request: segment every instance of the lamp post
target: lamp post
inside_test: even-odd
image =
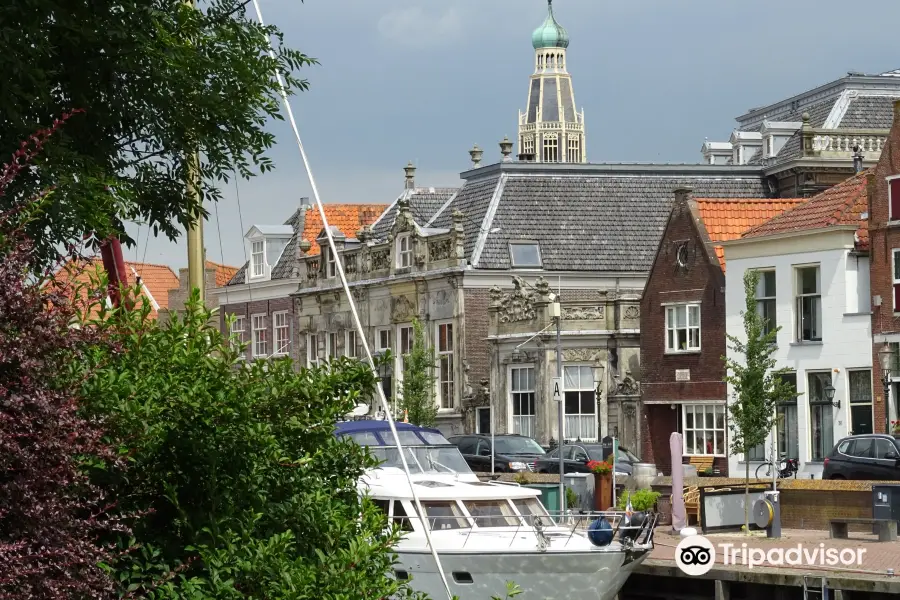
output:
[[[889,344],[885,342],[882,348],[878,353],[882,376],[882,381],[884,393],[885,417],[885,433],[889,435],[891,433],[890,428],[890,394],[891,372],[891,364],[893,361],[893,353]]]
[[[393,404],[393,397],[390,389],[385,389],[385,383],[390,381],[393,371],[390,360],[388,360],[389,351],[380,351],[375,353],[374,358],[377,365],[378,374],[380,379],[379,383],[382,387],[385,397],[391,399],[391,410],[396,414]]]
[[[836,408],[840,409],[840,399],[836,402],[833,401],[836,391],[833,385],[830,384],[824,387],[824,392],[826,400],[832,404]]]
[[[558,453],[559,461],[559,503],[561,516],[565,511],[566,503],[564,471],[564,393],[561,342],[561,309],[560,300],[558,295],[553,295],[550,307],[550,316],[554,319],[556,326],[556,355],[557,377],[560,383],[560,397],[558,401],[558,412],[560,444]]]

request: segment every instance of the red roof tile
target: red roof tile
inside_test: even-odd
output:
[[[857,227],[857,248],[868,249],[868,221],[865,217],[868,209],[868,201],[866,175],[869,171],[864,171],[835,186],[814,196],[792,210],[755,227],[743,235],[744,238],[753,238],[771,235],[821,229],[837,225],[851,225]]]
[[[763,223],[801,204],[804,199],[720,199],[698,198],[696,200],[700,215],[712,242],[721,242],[739,238],[750,229]],[[724,249],[719,245],[715,245],[715,251],[724,272],[725,269]]]
[[[379,204],[349,204],[324,204],[324,209],[329,225],[338,229],[349,238],[355,238],[359,230],[364,226],[373,224],[383,212],[387,209],[389,205]],[[307,255],[315,255],[320,253],[316,238],[323,228],[322,220],[318,209],[314,207],[306,212],[302,238],[310,242],[311,247]]]
[[[239,269],[238,267],[229,266],[217,263],[207,260],[206,263],[206,269],[215,269],[215,283],[216,287],[222,287],[228,283]]]

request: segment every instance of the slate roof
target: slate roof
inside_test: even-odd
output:
[[[540,242],[544,270],[643,272],[649,271],[674,201],[674,189],[688,186],[701,196],[727,198],[759,198],[765,195],[760,176],[749,171],[744,175],[725,174],[713,175],[685,168],[679,173],[674,169],[663,169],[653,165],[642,165],[631,173],[590,165],[567,174],[541,173],[539,167],[530,172],[522,167],[493,169],[492,175],[468,180],[452,203],[434,219],[433,226],[449,227],[454,210],[465,213],[465,253],[477,269],[510,269],[508,245],[511,241],[524,240]]]
[[[749,198],[745,199],[695,198],[700,216],[712,242],[721,242],[739,238],[750,229],[763,223],[801,204],[805,199],[764,199]],[[720,245],[715,245],[714,250],[724,272],[725,268],[724,248]]]
[[[365,225],[373,223],[388,207],[383,204],[361,204],[348,203],[344,204],[323,204],[329,225],[337,228],[349,238],[355,237],[356,233]],[[316,255],[321,252],[316,238],[323,228],[323,223],[317,207],[302,207],[293,213],[284,225],[289,226],[294,230],[301,230],[301,238],[310,242],[311,247],[307,255]],[[287,279],[291,277],[298,238],[295,234],[289,241],[272,271],[272,279]],[[235,274],[226,285],[236,285],[246,283],[247,262]]]
[[[168,308],[168,291],[179,288],[179,280],[174,271],[168,266],[141,262],[130,262],[126,261],[125,266],[129,286],[135,285],[138,276],[146,290],[142,292],[141,299],[149,301],[146,295],[148,291],[160,308],[164,309]],[[102,260],[99,256],[83,261],[70,261],[63,265],[55,274],[55,283],[50,284],[63,288],[73,285],[90,285],[91,281],[104,272]],[[158,313],[151,305],[150,318],[158,318]],[[83,292],[88,291],[82,287]],[[79,294],[84,298],[85,294]]]
[[[410,191],[406,191],[382,214],[373,227],[372,234],[375,240],[384,241],[389,234],[398,213],[398,200],[404,197],[409,200],[411,213],[415,222],[421,226],[425,225],[458,190],[458,188],[429,188],[419,187]]]
[[[871,169],[862,172],[831,188],[814,196],[791,210],[753,228],[741,237],[746,238],[755,238],[771,235],[821,229],[836,225],[851,225],[857,227],[857,249],[868,249],[868,219],[865,218],[868,207],[866,176]]]
[[[865,129],[890,129],[893,123],[893,102],[898,98],[890,97],[859,96],[852,100],[839,126],[840,129],[860,128]]]

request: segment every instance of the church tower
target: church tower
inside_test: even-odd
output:
[[[556,21],[552,6],[552,0],[548,0],[548,15],[543,24],[533,32],[532,41],[535,52],[535,70],[531,78],[526,113],[520,111],[518,131],[519,160],[546,163],[587,163],[585,145],[584,114],[576,111],[571,78],[566,68],[566,56],[569,40],[566,30]]]

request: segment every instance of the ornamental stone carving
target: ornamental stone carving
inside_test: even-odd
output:
[[[352,294],[355,302],[359,303],[368,300],[368,289],[360,287],[352,289]]]
[[[429,256],[432,261],[446,260],[450,258],[453,245],[451,238],[445,238],[437,241],[429,242]]]
[[[371,252],[371,269],[374,271],[385,270],[389,269],[390,263],[390,248],[386,248]]]
[[[626,319],[633,320],[638,319],[640,315],[640,311],[639,307],[635,306],[630,306],[625,309],[624,316]]]
[[[625,377],[620,380],[617,377],[615,387],[612,395],[621,396],[636,396],[640,394],[640,387],[638,382],[630,376],[630,373],[626,373]]]
[[[398,321],[408,320],[415,315],[415,308],[413,302],[406,296],[400,296],[392,299],[391,315],[393,320]]]
[[[604,319],[605,309],[603,306],[592,306],[588,307],[562,307],[562,316],[563,320],[600,320]]]
[[[489,291],[492,306],[499,307],[502,302],[504,294],[501,288],[495,285]]]
[[[454,290],[458,289],[459,283],[457,277],[451,275],[447,277],[447,280],[449,284]]]
[[[523,280],[519,277],[513,277],[514,288],[512,292],[501,296],[499,310],[501,323],[509,323],[526,321],[530,321],[536,319],[536,312],[534,308],[534,294],[526,289]]]
[[[600,362],[602,359],[601,351],[598,349],[583,348],[581,349],[564,349],[562,353],[564,362]]]
[[[435,304],[439,306],[445,306],[450,304],[452,299],[450,291],[446,289],[440,289],[435,293],[434,298]]]

